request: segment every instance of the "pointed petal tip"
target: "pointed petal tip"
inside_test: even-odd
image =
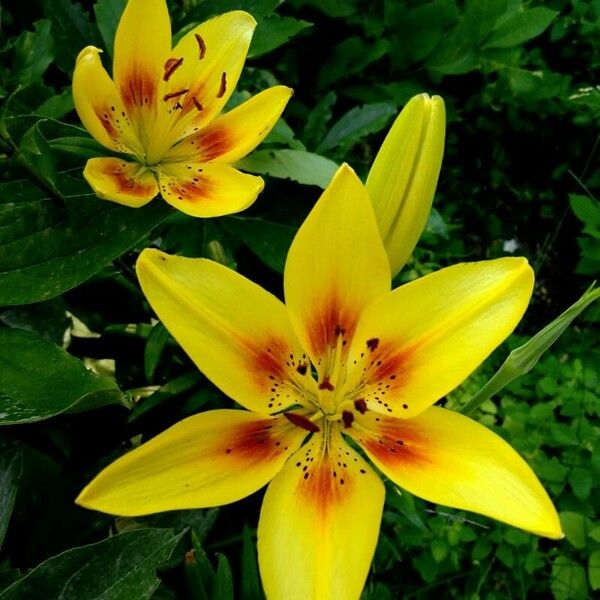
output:
[[[103,50],[99,48],[92,45],[89,45],[82,49],[78,55],[76,61],[76,65],[82,60],[92,57],[93,58],[98,58],[99,54],[103,53]]]

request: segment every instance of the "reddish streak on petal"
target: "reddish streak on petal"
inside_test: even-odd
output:
[[[112,139],[116,138],[118,133],[115,127],[112,119],[111,110],[106,108],[95,107],[94,109],[97,117],[100,121],[102,125],[107,133]]]
[[[232,456],[235,460],[262,461],[281,454],[284,449],[281,443],[273,433],[273,419],[266,419],[264,420],[242,424],[237,427],[231,432],[229,440],[224,442],[221,452]]]
[[[145,184],[136,179],[128,174],[125,170],[126,167],[115,167],[110,165],[102,169],[101,173],[113,180],[119,193],[126,192],[131,195],[147,197],[153,190],[154,186],[150,184]]]
[[[186,180],[174,180],[169,186],[172,193],[178,197],[178,199],[194,203],[213,200],[215,186],[213,181],[204,177],[198,172],[192,179]]]
[[[248,367],[251,371],[257,384],[266,391],[270,389],[274,380],[281,381],[288,378],[285,362],[290,351],[286,343],[280,339],[274,338],[265,341],[259,345],[254,341],[247,340],[244,344],[246,347],[246,354],[248,363]]]
[[[328,458],[324,457],[323,462],[316,465],[307,472],[309,476],[300,480],[298,487],[298,491],[315,510],[318,517],[324,520],[337,504],[341,504],[352,490],[353,484],[353,479],[344,467],[335,467]],[[336,477],[332,475],[336,470]]]
[[[384,343],[380,343],[370,356],[371,362],[371,367],[368,372],[367,378],[368,384],[375,384],[379,382],[384,382],[394,390],[398,390],[405,386],[410,372],[410,361],[415,350],[415,346],[408,348],[407,347],[401,348],[396,344]]]
[[[403,420],[388,418],[382,420],[375,429],[371,431],[368,438],[361,441],[361,445],[383,463],[396,466],[402,465],[411,466],[423,465],[432,463],[426,451],[429,445],[426,438],[421,431],[417,430],[410,424],[410,420]]]
[[[206,162],[212,160],[222,155],[230,149],[232,145],[230,137],[224,128],[214,129],[206,133],[200,133],[197,137],[197,146],[202,156],[201,161]]]
[[[120,90],[124,104],[129,110],[144,106],[154,106],[156,90],[156,82],[154,76],[151,74],[137,69],[133,69],[128,76],[123,79]]]
[[[320,299],[315,303],[313,315],[309,328],[309,334],[312,347],[314,351],[317,355],[322,355],[330,348],[335,348],[338,342],[338,338],[343,335],[345,339],[350,339],[354,333],[357,321],[357,317],[355,313],[347,308],[338,298],[333,291],[328,298],[323,301]]]

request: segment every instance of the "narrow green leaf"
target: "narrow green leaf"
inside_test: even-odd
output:
[[[249,527],[245,524],[242,535],[241,579],[240,600],[263,600],[264,596],[261,590],[257,564],[256,541]]]
[[[238,167],[251,173],[266,174],[276,178],[289,179],[307,185],[315,185],[325,189],[338,167],[336,163],[320,155],[300,150],[283,149],[281,150],[259,150],[246,157],[237,163]]]
[[[49,197],[33,184],[23,181],[0,184],[0,305],[26,304],[52,298],[80,284],[133,246],[156,225],[168,216],[170,209],[160,200],[139,209],[134,209],[99,199],[91,192],[85,182],[59,175],[59,188],[65,192],[64,205]]]
[[[94,11],[97,26],[109,56],[113,56],[114,39],[117,27],[123,11],[127,3],[127,0],[97,0],[94,6]]]
[[[484,45],[485,48],[510,48],[524,43],[540,35],[548,28],[559,12],[545,7],[535,7],[515,14],[500,25],[492,34]]]
[[[97,375],[85,368],[81,361],[73,357],[61,348],[34,333],[18,329],[1,328],[0,333],[0,425],[35,422],[66,412],[87,410],[100,406],[123,402],[123,396],[116,384],[110,379]]]
[[[589,580],[591,588],[595,591],[600,589],[600,550],[596,550],[592,552],[589,558],[588,568],[588,572]]]
[[[228,560],[224,554],[218,553],[218,563],[212,598],[214,600],[234,600],[234,587],[232,570]]]
[[[149,382],[151,382],[163,351],[166,343],[169,339],[169,333],[162,323],[158,322],[153,328],[147,340],[144,351],[144,370],[146,378]]]
[[[22,451],[20,447],[12,446],[7,446],[1,443],[0,448],[0,547],[1,549],[12,511],[17,490],[17,482],[21,474],[22,466]]]
[[[392,104],[383,102],[379,103],[367,104],[361,107],[356,107],[352,109],[340,118],[331,128],[317,149],[319,153],[335,148],[341,144],[349,142],[354,142],[367,135],[378,132],[385,127],[391,118],[396,112],[396,107]]]
[[[470,414],[484,402],[490,398],[514,380],[532,369],[542,356],[554,343],[570,325],[575,318],[579,315],[592,303],[600,297],[600,289],[594,287],[595,283],[571,306],[554,320],[524,344],[511,352],[505,361],[491,379],[461,408],[460,412]]]
[[[47,141],[40,130],[40,124],[44,122],[43,120],[33,125],[24,135],[19,145],[19,158],[22,163],[52,190],[56,192],[57,174],[55,158]]]
[[[22,600],[29,598],[87,600],[145,600],[150,598],[160,584],[155,569],[170,558],[177,544],[185,532],[175,535],[169,529],[141,529],[123,533],[98,543],[69,550],[44,562],[0,594],[0,600]]]

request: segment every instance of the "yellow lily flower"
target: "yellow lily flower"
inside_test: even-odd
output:
[[[533,273],[525,259],[512,257],[448,267],[391,291],[389,265],[365,187],[349,166],[343,164],[299,230],[289,252],[285,269],[285,303],[239,274],[213,261],[172,256],[154,249],[144,249],[136,265],[140,284],[155,311],[205,376],[245,409],[213,410],[187,418],[109,465],[77,497],[79,505],[113,514],[132,516],[168,510],[207,507],[235,502],[268,484],[258,527],[258,556],[264,589],[269,600],[350,600],[359,598],[376,545],[384,500],[384,487],[376,471],[355,448],[360,448],[381,473],[409,492],[436,503],[480,513],[543,536],[559,539],[562,531],[552,502],[527,464],[504,440],[472,419],[432,405],[459,384],[512,332],[525,310],[532,292]]]
[[[384,141],[371,167],[366,185],[390,262],[392,275],[397,274],[407,262],[426,225],[429,216],[441,166],[445,135],[445,109],[443,100],[438,96],[429,97],[426,93],[412,98],[399,114]]]
[[[169,204],[191,216],[210,217],[238,212],[252,204],[264,186],[262,178],[242,173],[231,166],[258,145],[275,125],[293,92],[285,86],[274,86],[258,94],[224,115],[219,115],[235,88],[242,69],[256,23],[252,16],[242,11],[229,12],[203,23],[185,35],[172,50],[170,20],[165,0],[129,0],[117,29],[114,49],[113,82],[101,64],[99,48],[88,46],[78,56],[73,77],[73,96],[76,109],[83,124],[94,138],[108,149],[131,155],[127,158],[103,157],[88,160],[83,175],[99,197],[133,207],[143,206],[160,193]]]

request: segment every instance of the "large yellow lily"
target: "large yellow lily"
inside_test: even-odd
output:
[[[202,24],[188,33],[171,50],[171,27],[165,0],[129,0],[117,29],[114,48],[113,81],[102,66],[98,48],[87,46],[78,56],[73,77],[73,93],[75,106],[82,122],[97,141],[111,150],[127,154],[127,158],[106,157],[89,159],[84,170],[85,177],[98,196],[132,207],[143,206],[159,193],[171,205],[192,216],[209,217],[238,212],[253,203],[264,184],[262,178],[241,173],[230,165],[244,156],[262,141],[276,123],[293,91],[285,86],[274,86],[258,94],[224,115],[220,116],[238,81],[256,23],[250,15],[242,11],[229,12]]]
[[[443,100],[438,96],[430,97],[426,94],[420,94],[411,99],[397,117],[375,158],[368,175],[366,187],[373,204],[376,218],[388,257],[393,275],[397,274],[408,260],[427,223],[440,171],[444,148],[445,132],[445,109]]]
[[[144,249],[136,265],[142,289],[162,321],[208,378],[245,409],[215,410],[189,417],[111,464],[84,489],[76,502],[86,507],[118,515],[140,515],[168,510],[223,505],[240,499],[268,484],[258,527],[258,556],[264,588],[270,600],[358,599],[376,546],[384,499],[384,487],[376,471],[356,449],[361,449],[378,471],[406,490],[432,502],[477,512],[546,537],[562,537],[559,521],[551,501],[528,465],[505,441],[472,419],[432,405],[464,380],[515,327],[527,307],[533,287],[533,272],[523,257],[455,265],[390,291],[390,268],[365,188],[349,166],[341,167],[294,238],[285,267],[285,303],[237,273],[209,260],[171,256],[155,249]]]

